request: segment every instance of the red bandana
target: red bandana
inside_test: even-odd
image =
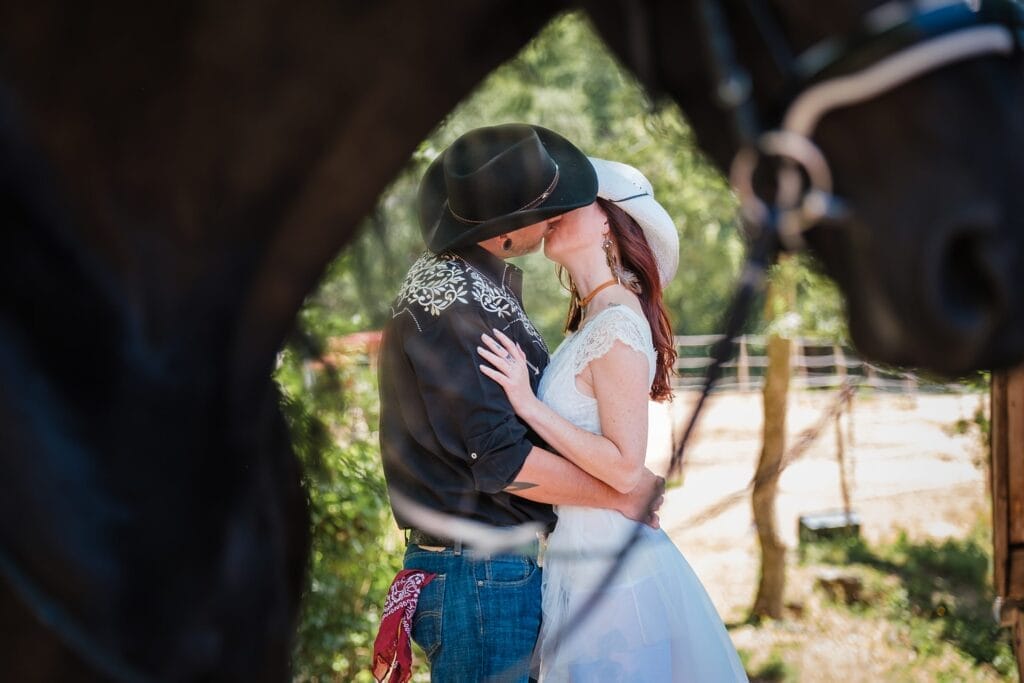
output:
[[[437,575],[420,570],[403,570],[398,572],[388,592],[380,627],[374,644],[373,675],[378,682],[383,682],[390,671],[389,683],[406,683],[411,677],[412,655],[410,641],[412,619],[416,609],[421,589],[429,583]]]

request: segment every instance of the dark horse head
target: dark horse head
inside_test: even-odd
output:
[[[812,249],[844,293],[853,341],[867,357],[890,363],[919,366],[949,375],[1019,363],[1024,347],[1024,105],[1024,9],[1015,3],[837,1],[703,2],[593,3],[592,14],[606,37],[652,89],[669,93],[681,104],[704,150],[727,173],[742,140],[729,121],[737,113],[748,118],[740,126],[778,129],[797,96],[819,84],[861,74],[932,40],[945,37],[933,66],[864,100],[826,110],[810,136],[831,168],[835,193],[844,199],[846,216],[820,224],[805,235]],[[962,46],[963,31],[987,22],[1006,24],[1005,49],[939,63]],[[751,84],[748,108],[738,112],[719,95],[725,86],[742,87]],[[722,64],[722,40],[731,40],[733,63]],[[719,13],[717,26],[708,13]]]
[[[537,0],[360,3],[299,0],[261,2],[83,3],[14,0],[0,5],[0,589],[0,678],[7,680],[285,680],[308,546],[308,516],[271,375],[275,358],[306,295],[418,142],[490,70],[513,54],[562,6]],[[869,101],[827,114],[814,136],[851,211],[844,221],[808,232],[808,239],[847,295],[855,341],[874,357],[952,371],[1016,361],[1022,354],[1020,234],[1024,93],[1019,57],[985,56],[935,71]],[[725,170],[737,146],[727,112],[714,97],[704,26],[695,2],[583,2],[610,44],[649,86],[678,98],[709,155]],[[831,35],[852,35],[875,2],[722,2],[738,58],[752,74],[754,98],[766,127],[776,125],[794,92],[772,58],[779,42],[795,53]]]

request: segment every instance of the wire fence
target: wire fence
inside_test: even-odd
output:
[[[862,359],[849,347],[831,341],[804,337],[791,338],[791,389],[837,389],[850,382],[854,387],[901,393],[931,392],[940,393],[957,393],[968,391],[969,387],[960,383],[931,380],[905,369],[873,364]],[[722,375],[715,387],[714,392],[760,390],[763,386],[768,361],[766,348],[768,337],[764,335],[744,335],[736,339],[734,359],[723,365]],[[705,369],[711,362],[710,349],[723,335],[681,335],[674,338],[677,351],[674,384],[677,390],[698,390],[702,387]]]

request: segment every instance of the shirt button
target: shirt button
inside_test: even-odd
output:
[[[470,456],[472,460],[473,459],[477,459],[478,456],[476,452],[471,452]]]

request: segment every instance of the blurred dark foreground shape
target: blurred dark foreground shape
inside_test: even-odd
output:
[[[264,2],[86,3],[11,0],[0,5],[0,564],[0,680],[285,680],[309,543],[306,503],[270,373],[303,299],[421,139],[493,68],[511,56],[567,3],[531,1]],[[815,137],[852,212],[843,222],[809,232],[808,241],[847,296],[854,340],[867,356],[951,373],[1012,364],[1024,354],[1024,221],[1024,77],[1019,54],[970,59],[927,74],[866,103],[828,114]],[[582,2],[610,46],[652,91],[679,101],[710,158],[725,171],[738,147],[710,67],[699,2]],[[767,126],[776,126],[791,93],[787,59],[831,35],[854,35],[875,1],[836,3],[770,3],[762,13],[722,2],[738,58],[751,72],[752,99]],[[926,28],[912,26],[897,37],[912,42]]]

